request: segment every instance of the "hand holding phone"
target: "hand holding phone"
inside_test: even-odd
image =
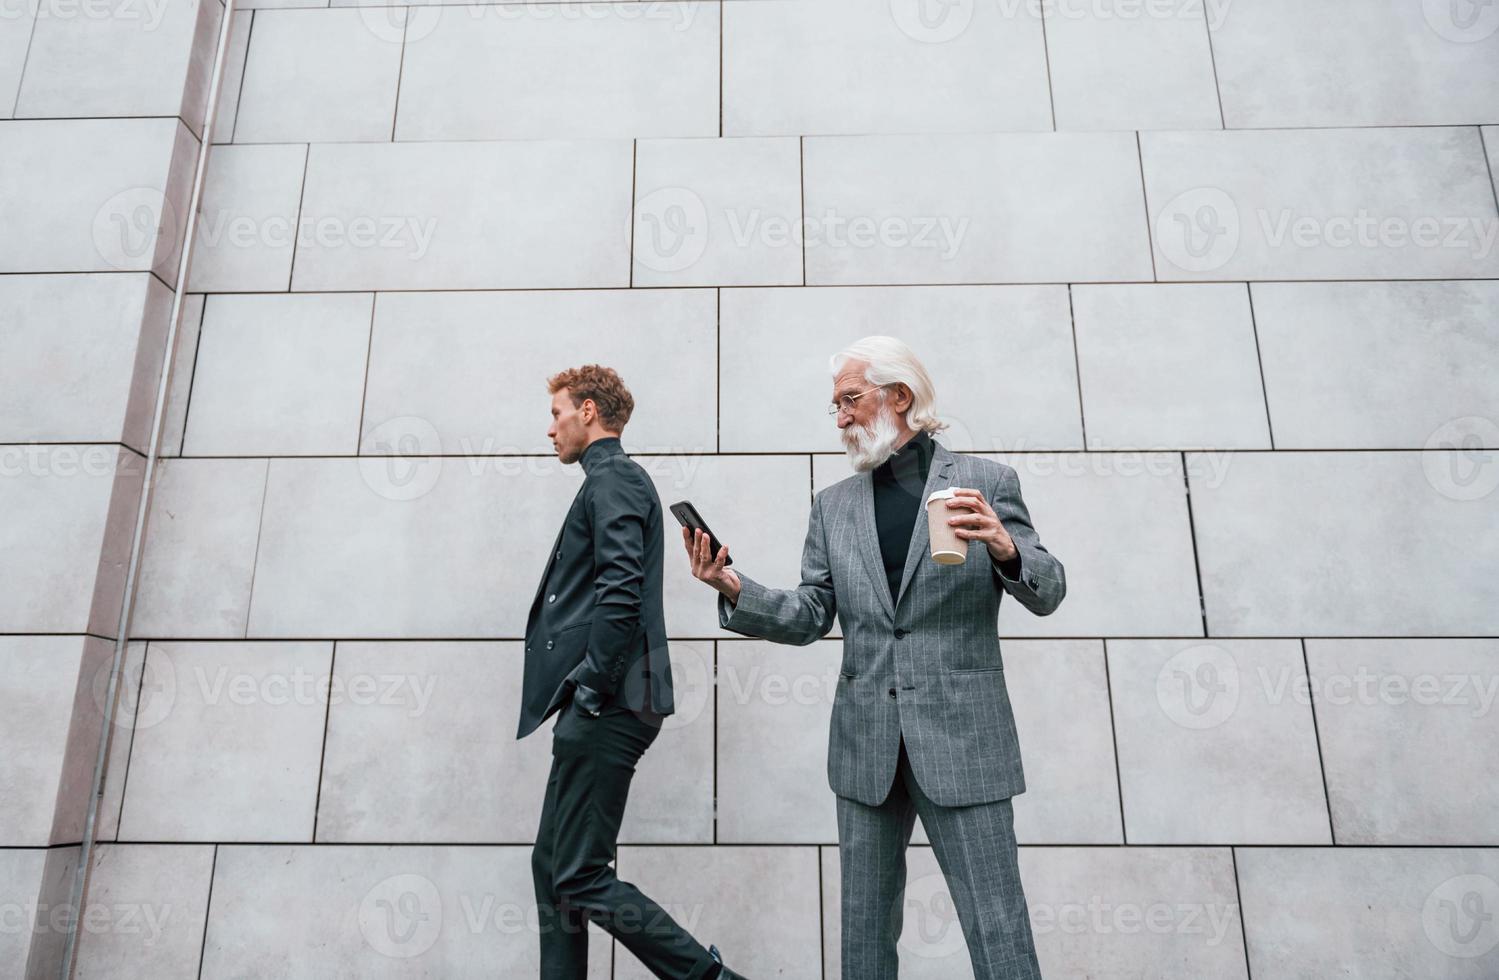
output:
[[[711,557],[715,557],[723,546],[691,503],[684,500],[671,505],[670,510],[683,527],[694,533],[700,530],[708,534]],[[726,556],[725,565],[732,565],[732,557]]]
[[[694,577],[710,585],[734,604],[739,600],[742,584],[737,573],[725,566],[732,564],[732,559],[716,537],[689,502],[682,501],[670,507],[673,513],[683,525],[683,537]],[[724,555],[724,562],[721,566],[716,559],[721,549]]]

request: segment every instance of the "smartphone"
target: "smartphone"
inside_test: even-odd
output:
[[[722,546],[720,542],[690,502],[684,500],[671,505],[669,509],[683,526],[694,531],[702,530],[709,536],[711,555],[716,557]],[[732,565],[732,557],[728,556],[725,561],[726,565]]]

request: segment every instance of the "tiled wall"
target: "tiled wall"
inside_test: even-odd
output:
[[[59,977],[75,921],[80,851],[85,839],[127,577],[197,155],[203,136],[213,52],[224,9],[219,0],[104,0],[98,4],[24,0],[0,8],[0,747],[0,977]],[[91,907],[92,923],[105,936],[120,928],[104,886]],[[148,852],[129,857],[129,867],[142,867]]]
[[[126,664],[126,711],[105,784],[91,896],[113,916],[81,939],[79,973],[88,976],[534,976],[538,959],[528,856],[549,760],[549,731],[516,742],[521,636],[545,551],[582,475],[549,456],[546,375],[589,360],[617,366],[639,403],[623,440],[652,473],[663,501],[691,497],[757,580],[794,585],[812,493],[850,473],[828,417],[826,355],[863,334],[900,335],[928,362],[953,450],[989,453],[1017,467],[1036,528],[1068,569],[1069,597],[1049,618],[1004,603],[999,626],[1030,786],[1015,808],[1033,927],[1048,978],[1495,977],[1499,955],[1499,9],[1365,0],[1133,4],[986,0],[624,0],[611,4],[357,6],[253,3],[235,11]],[[712,592],[691,579],[669,536],[665,600],[680,707],[636,775],[618,866],[751,978],[839,976],[838,849],[824,760],[840,638],[785,649],[718,630]],[[68,425],[92,400],[134,405],[124,374],[60,398],[102,348],[77,341],[58,359],[48,317],[103,334],[122,303],[151,303],[161,283],[82,260],[99,186],[143,162],[159,173],[197,129],[166,118],[19,121],[22,116],[113,115],[119,88],[146,84],[145,60],[101,68],[108,38],[49,43],[39,20],[12,122],[0,122],[0,158],[33,176],[0,184],[23,233],[0,238],[0,268],[0,289],[36,328],[0,334],[4,442],[90,440],[138,453],[136,409],[111,433]],[[0,604],[6,699],[48,698],[20,727],[37,771],[55,777],[60,693],[15,678],[78,656],[92,594],[61,586],[72,548],[98,547],[106,484],[0,481],[0,494],[54,520],[7,525]],[[918,828],[906,897],[902,977],[946,979],[972,975],[940,872]],[[8,820],[2,860],[40,876],[35,809]],[[632,955],[597,932],[591,976],[645,977]],[[31,73],[52,62],[105,76],[66,100]],[[55,410],[7,423],[44,391]]]

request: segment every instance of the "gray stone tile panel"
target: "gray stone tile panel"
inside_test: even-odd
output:
[[[1260,130],[1140,133],[1140,147],[1155,259],[1155,278],[1162,280],[1273,280],[1493,278],[1499,274],[1499,219],[1476,127],[1442,127]]]
[[[132,637],[242,638],[246,635],[266,482],[268,461],[263,459],[160,460],[143,552],[132,626]]]
[[[1288,0],[1241,5],[1223,5],[1224,16],[1212,18],[1213,46],[1225,117],[1230,128],[1332,126],[1410,126],[1460,124],[1491,120],[1499,92],[1499,19],[1492,10],[1460,4],[1348,0],[1309,4]]]
[[[238,143],[390,141],[395,119],[398,78],[401,71],[403,29],[382,12],[378,18],[366,18],[360,10],[270,10],[257,13],[249,42],[235,121],[234,140]]]
[[[319,143],[311,146],[301,213],[307,233],[299,237],[292,287],[298,291],[595,287],[629,284],[631,145],[627,140],[517,141],[361,144]]]
[[[1499,597],[1499,540],[1490,532],[1499,513],[1498,466],[1473,464],[1454,449],[1423,452],[1305,452],[1241,453],[1215,459],[1208,454],[1187,453],[1194,529],[1209,636],[1414,636],[1485,635],[1495,632]],[[1392,575],[1405,585],[1391,589]]]
[[[1499,282],[1491,281],[1416,282],[1256,283],[1251,285],[1267,397],[1277,449],[1448,449],[1499,445],[1499,313]]]
[[[1058,130],[1106,130],[1217,129],[1221,123],[1211,46],[1205,20],[1214,17],[1223,7],[1184,1],[1127,7],[1071,0],[1043,5],[1050,80]]]
[[[166,980],[197,980],[214,862],[214,848],[209,845],[144,844],[122,845],[105,843],[94,850],[94,865],[90,878],[86,906],[93,912],[92,927],[80,929],[76,975],[82,979],[148,975]]]
[[[377,294],[364,410],[363,453],[388,453],[397,449],[386,437],[394,419],[421,419],[432,449],[453,454],[554,453],[546,434],[550,423],[547,378],[566,368],[594,362],[614,367],[632,393],[636,404],[622,438],[628,452],[699,454],[714,451],[716,436],[717,301],[713,290],[626,290],[413,292]]]
[[[1077,339],[1078,368],[1088,446],[1091,450],[1186,448],[1269,449],[1271,445],[1249,294],[1242,284],[1194,283],[1190,284],[1075,285],[1072,289],[1073,321]]]
[[[978,452],[1012,448],[1074,449],[1083,447],[1073,343],[1065,288],[1044,286],[873,287],[722,290],[720,312],[721,358],[720,438],[723,451],[843,451],[835,420],[824,413],[833,393],[829,358],[846,345],[872,333],[899,337],[917,353],[933,378],[938,413],[950,426],[941,437],[955,451]],[[776,379],[778,395],[770,400],[757,397],[769,377]]]
[[[324,642],[261,643],[167,642],[150,645],[146,660],[162,660],[150,670],[170,686],[170,696],[153,705],[151,724],[137,722],[119,833],[120,841],[312,841],[327,700],[332,644]]]
[[[1130,133],[1006,133],[963,135],[808,137],[804,140],[805,211],[808,217],[807,284],[812,285],[1106,281],[1150,281],[1152,276],[1135,137]]]
[[[184,456],[225,456],[347,454],[357,451],[371,329],[373,297],[367,293],[211,296],[206,303],[199,338],[183,447]]]
[[[802,280],[800,140],[790,137],[777,138],[640,140],[636,146],[632,285],[715,286],[798,285]]]
[[[1110,640],[1107,647],[1126,836],[1130,844],[1332,844],[1315,727],[1300,644],[1295,640],[1183,641],[1150,640]]]
[[[652,4],[596,4],[556,7],[546,4],[495,4],[413,7],[406,28],[396,140],[705,137],[719,136],[719,3],[700,0]],[[358,16],[384,29],[383,14],[365,9]]]
[[[1339,847],[1335,848],[1242,848],[1236,854],[1250,967],[1253,976],[1425,976],[1472,980],[1493,977],[1499,968],[1499,925],[1489,914],[1499,903],[1499,853],[1492,849]]]
[[[1337,843],[1360,845],[1499,845],[1499,727],[1493,723],[1499,694],[1499,643],[1492,639],[1308,639],[1305,644]]]
[[[1051,130],[1042,14],[1035,5],[1009,5],[988,0],[929,9],[908,0],[872,5],[850,0],[808,3],[791,0],[730,1],[723,5],[723,123],[725,135],[786,135]]]

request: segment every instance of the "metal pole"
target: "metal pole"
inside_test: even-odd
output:
[[[94,837],[113,732],[122,668],[126,651],[154,483],[156,465],[184,301],[203,186],[226,59],[235,0],[225,0],[194,174],[174,288],[174,295],[154,410],[147,454],[115,644],[104,704],[101,734],[77,866],[70,891],[69,924],[61,972],[61,980],[71,980],[76,963],[78,935],[94,846]]]

